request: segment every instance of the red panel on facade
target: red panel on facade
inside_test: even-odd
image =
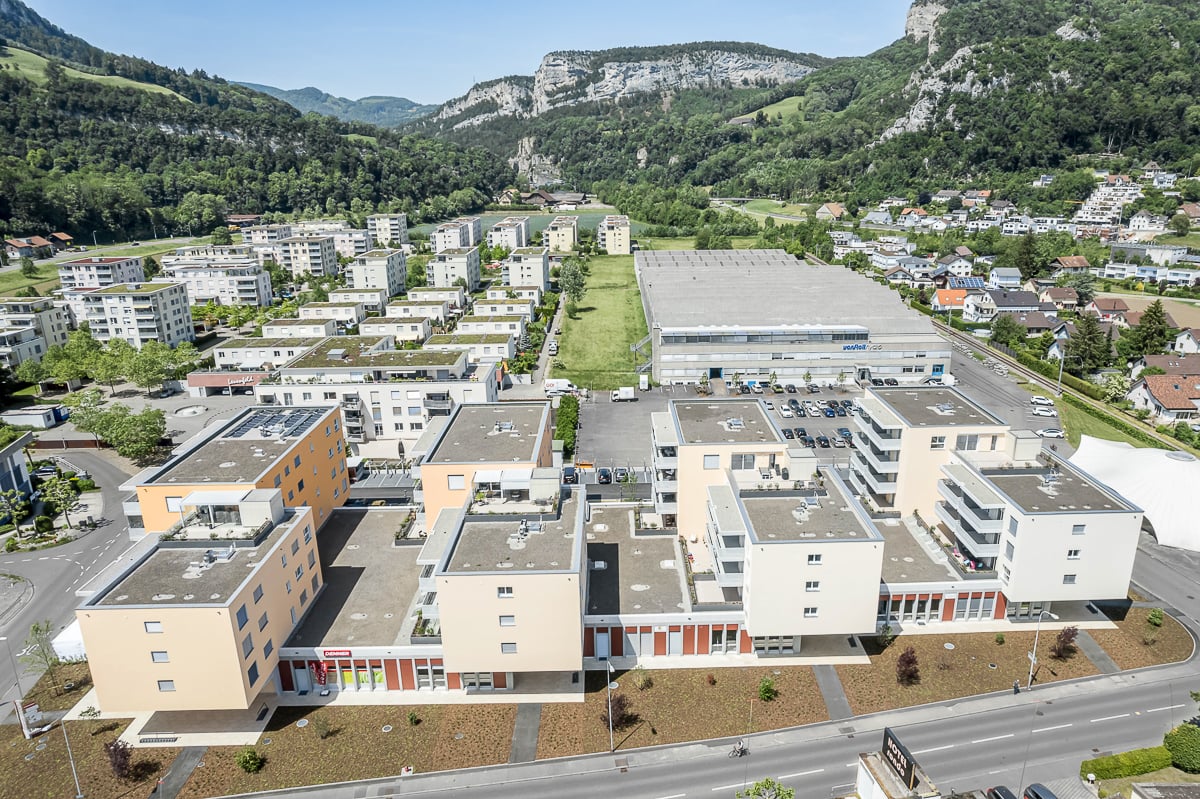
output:
[[[450,689],[461,689],[462,685],[461,677],[460,673],[455,672],[451,672],[446,675],[448,687]]]
[[[680,625],[670,625],[668,629],[671,632],[680,632],[682,628]]]
[[[952,620],[954,616],[955,604],[956,600],[952,598],[944,598],[942,604],[942,621],[948,621]]]
[[[752,644],[752,640],[748,633],[744,630],[741,632],[739,653],[746,654],[751,653],[753,648]]]
[[[697,639],[696,654],[710,654],[711,637],[710,632],[710,627],[707,625],[700,625],[696,627],[697,633]]]
[[[413,664],[413,660],[399,660],[401,681],[401,685],[404,690],[411,690],[415,689],[415,680]]]
[[[652,632],[652,627],[648,626],[642,626],[640,629],[640,633],[644,633],[643,634]]]
[[[683,655],[691,655],[695,654],[695,642],[696,626],[689,625],[683,628]]]
[[[667,633],[663,632],[655,632],[653,637],[654,643],[654,656],[662,656],[667,654]]]
[[[594,642],[594,636],[595,630],[592,628],[585,628],[583,632],[583,653],[584,657],[592,657],[595,655]]]
[[[356,660],[352,662],[356,668],[360,669],[365,669],[367,665],[365,660]]]
[[[440,658],[436,659],[430,659],[430,663],[431,667],[434,666],[439,666],[443,665],[443,660]]]
[[[997,592],[996,595],[994,616],[992,617],[999,619],[1005,618],[1007,606],[1007,597],[1001,592]]]
[[[507,672],[493,672],[493,687],[499,689],[507,688]]]
[[[383,664],[386,684],[388,690],[399,690],[401,686],[399,674],[396,660],[392,659],[386,659]]]
[[[622,627],[612,627],[610,630],[610,644],[611,656],[616,657],[623,656],[623,651],[624,635]]]
[[[294,691],[293,669],[293,665],[291,661],[280,661],[278,664],[278,670],[280,681],[281,691]]]

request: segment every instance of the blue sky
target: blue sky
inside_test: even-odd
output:
[[[580,3],[531,0],[524,2],[413,2],[409,0],[288,0],[212,0],[202,3],[183,0],[25,0],[36,11],[60,27],[106,50],[140,56],[169,67],[200,68],[222,77],[289,88],[310,86],[353,99],[368,95],[401,95],[420,102],[437,103],[462,94],[475,82],[512,74],[532,74],[545,53],[555,50],[586,50],[707,40],[752,41],[779,48],[831,56],[864,55],[902,36],[909,0],[858,0],[852,4],[793,0],[758,0],[752,3],[709,0],[606,0]],[[600,8],[609,22],[599,22]]]

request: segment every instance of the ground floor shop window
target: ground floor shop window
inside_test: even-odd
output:
[[[766,636],[753,637],[753,648],[756,655],[771,655],[794,654],[795,637]]]

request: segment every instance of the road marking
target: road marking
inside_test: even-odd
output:
[[[711,789],[712,792],[725,791],[732,789],[739,789],[744,787],[749,783],[745,782],[715,787]]]
[[[1094,719],[1090,720],[1090,723],[1096,723],[1103,722],[1111,720],[1119,719],[1127,717],[1131,715],[1130,713],[1122,714]]]
[[[989,775],[993,775],[997,774],[1004,773],[1009,770],[1005,769],[999,769],[1001,770],[997,770],[989,771],[988,773]]]
[[[51,559],[47,556],[43,556],[38,558],[39,561],[45,561]]]
[[[1008,733],[1010,734],[1001,735],[983,739],[973,740],[970,742],[973,744],[978,744],[1000,740],[1014,737],[1016,733]]]
[[[1150,709],[1144,712],[1151,713],[1166,710],[1171,710],[1181,708],[1186,706],[1183,704],[1176,704],[1174,705],[1155,708]]]
[[[680,794],[676,794],[663,797],[659,797],[659,799],[681,799],[687,795],[683,793],[678,793]]]
[[[815,774],[823,772],[823,768],[817,769],[797,773],[780,775],[777,779],[787,779]]]
[[[912,754],[923,754],[945,750],[953,748],[955,745],[951,743],[950,745],[946,745],[927,749],[914,751]]]
[[[1044,732],[1062,729],[1067,728],[1073,726],[1072,722],[1071,723],[1064,724],[1043,728],[1035,729],[1031,730],[1031,733],[1035,733]]]

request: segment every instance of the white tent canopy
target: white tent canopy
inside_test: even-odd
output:
[[[1082,436],[1080,445],[1071,462],[1143,509],[1145,517],[1153,527],[1159,544],[1200,552],[1200,528],[1194,522],[1200,515],[1200,492],[1193,490],[1200,485],[1200,461],[1188,453],[1150,448],[1136,448],[1127,443]]]

